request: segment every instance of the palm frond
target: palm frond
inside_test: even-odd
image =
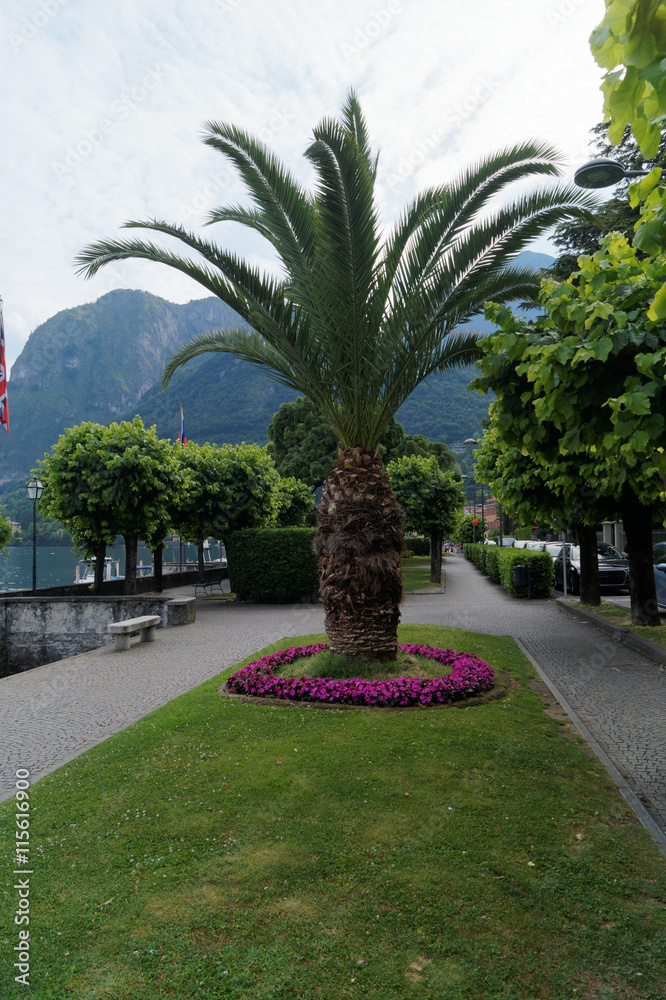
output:
[[[307,286],[312,261],[314,242],[314,209],[309,195],[303,190],[290,173],[264,145],[241,129],[226,123],[206,122],[204,143],[223,153],[237,168],[270,234],[269,239],[290,272],[298,276]]]
[[[208,214],[207,224],[236,222],[266,238],[279,257],[283,273],[273,279],[237,255],[178,226],[154,219],[125,225],[156,232],[186,248],[188,254],[141,239],[102,241],[84,248],[76,262],[88,278],[112,261],[135,258],[157,261],[183,272],[232,307],[248,326],[202,335],[183,347],[164,369],[165,384],[187,360],[209,351],[231,353],[266,371],[270,377],[310,398],[344,445],[372,447],[379,442],[393,414],[418,384],[435,372],[470,363],[479,355],[478,335],[459,326],[471,321],[489,299],[501,302],[534,296],[538,280],[536,273],[510,267],[518,253],[545,229],[564,218],[587,218],[596,201],[576,188],[559,187],[519,197],[505,205],[496,201],[512,182],[550,176],[557,174],[557,152],[544,143],[528,142],[502,150],[474,164],[449,183],[421,193],[408,207],[383,245],[375,194],[377,165],[358,98],[350,90],[339,118],[320,121],[305,154],[317,173],[313,192],[306,191],[262,143],[233,125],[208,122],[204,142],[221,152],[237,169],[249,193],[252,204],[220,206]]]

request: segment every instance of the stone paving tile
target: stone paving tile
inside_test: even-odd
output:
[[[255,606],[230,604],[204,597],[197,602],[197,622],[191,626],[158,631],[158,642],[133,646],[130,651],[117,655],[110,646],[0,680],[0,800],[12,793],[16,768],[25,767],[37,778],[276,639],[323,631],[323,609],[315,605]],[[402,622],[447,625],[495,635],[512,635],[520,640],[548,678],[555,684],[664,831],[666,827],[666,671],[590,626],[567,615],[549,600],[522,601],[513,599],[460,556],[447,559],[445,591],[405,596]]]

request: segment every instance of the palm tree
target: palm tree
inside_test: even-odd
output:
[[[266,275],[246,261],[180,227],[156,220],[124,223],[127,228],[145,228],[174,238],[199,255],[195,260],[142,239],[103,241],[86,247],[76,260],[88,278],[108,263],[133,257],[162,262],[188,275],[232,307],[249,326],[198,335],[172,358],[162,375],[165,385],[177,368],[201,353],[225,351],[266,369],[273,379],[309,398],[338,438],[339,458],[323,489],[315,548],[320,558],[321,592],[331,650],[381,660],[395,658],[400,613],[403,518],[380,464],[378,447],[393,415],[416,387],[433,372],[468,364],[478,356],[477,334],[456,329],[480,311],[487,300],[502,302],[533,296],[539,284],[535,272],[506,267],[534,237],[565,218],[588,218],[594,201],[574,186],[537,190],[490,210],[488,203],[510,183],[535,175],[557,175],[555,150],[529,141],[489,156],[450,183],[422,192],[401,216],[391,233],[383,239],[375,196],[377,158],[372,155],[365,122],[355,93],[349,92],[339,120],[326,119],[318,125],[305,155],[318,175],[314,192],[306,191],[264,145],[233,125],[207,122],[204,141],[228,157],[240,173],[252,199],[253,207],[231,206],[211,211],[206,223],[236,221],[259,233],[272,244],[282,266],[279,278]]]

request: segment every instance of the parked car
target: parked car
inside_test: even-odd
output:
[[[655,584],[658,607],[666,609],[666,542],[661,542],[653,545],[653,559]]]
[[[514,536],[503,536],[502,541],[502,547],[514,547],[516,540]],[[497,542],[499,546],[500,542],[498,537]]]
[[[561,553],[562,547],[564,543],[560,541],[558,542],[550,542],[544,543],[543,551],[548,552],[554,559]]]
[[[629,565],[628,561],[617,548],[609,543],[600,542],[597,544],[598,554],[600,589],[605,590],[623,590],[629,587]],[[573,594],[580,594],[580,546],[565,545],[567,556],[567,588]],[[562,550],[554,559],[555,589],[563,589],[563,565]]]
[[[544,551],[545,542],[538,540],[517,540],[513,543],[515,548],[522,548],[537,551]]]

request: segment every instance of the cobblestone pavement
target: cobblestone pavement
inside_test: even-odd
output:
[[[106,647],[0,680],[0,800],[12,793],[17,768],[29,768],[33,781],[258,649],[278,639],[323,631],[323,610],[316,605],[262,606],[238,605],[205,598],[197,601],[197,621],[194,625],[158,631],[156,643],[136,645],[121,655]],[[447,625],[490,634],[511,635],[521,642],[546,679],[550,679],[645,806],[662,831],[666,831],[666,670],[586,624],[575,620],[549,600],[520,601],[512,598],[482,575],[460,555],[446,560],[445,591],[405,596],[402,622]]]

